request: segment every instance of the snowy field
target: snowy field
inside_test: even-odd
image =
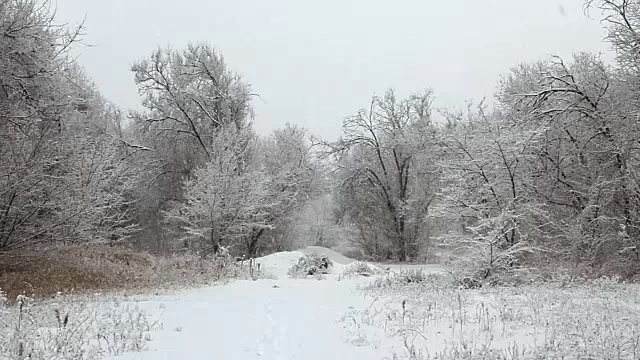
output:
[[[274,254],[257,260],[266,279],[236,281],[228,285],[186,292],[174,296],[158,297],[144,301],[144,306],[154,316],[162,319],[163,329],[155,332],[146,352],[129,354],[116,359],[291,359],[373,359],[380,358],[376,349],[362,345],[360,338],[347,332],[341,318],[352,309],[365,309],[372,302],[356,289],[367,283],[366,278],[342,279],[341,274],[351,260],[325,249],[316,249]],[[328,255],[335,261],[333,274],[327,275],[325,279],[290,279],[286,272],[303,256],[315,252]]]
[[[322,248],[310,248],[302,251],[278,253],[259,259],[261,270],[257,280],[238,280],[225,285],[161,295],[104,300],[100,297],[72,303],[53,302],[33,307],[22,316],[23,340],[30,349],[38,342],[36,359],[107,358],[124,360],[223,359],[485,359],[640,359],[640,289],[634,285],[622,285],[606,280],[587,284],[569,281],[539,286],[469,290],[455,288],[448,284],[446,275],[433,266],[370,266],[378,272],[372,276],[357,275],[360,264]],[[335,263],[331,274],[303,279],[291,279],[286,272],[303,256],[314,252],[333,258]],[[0,320],[5,321],[4,336],[0,349],[7,359],[20,359],[9,351],[16,348],[16,339],[5,334],[15,329],[15,319],[5,313]],[[29,319],[46,314],[51,321],[45,328],[29,328]],[[49,314],[60,307],[59,315]],[[63,318],[70,313],[69,325]]]

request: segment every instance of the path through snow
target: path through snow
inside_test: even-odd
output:
[[[197,359],[287,359],[323,360],[336,359],[382,359],[389,354],[385,351],[381,352],[360,339],[350,337],[344,328],[341,319],[351,308],[364,309],[372,302],[357,291],[357,285],[363,283],[364,279],[338,280],[336,276],[331,276],[326,280],[288,278],[285,271],[302,256],[302,252],[277,253],[261,259],[262,268],[277,276],[278,280],[236,281],[228,285],[189,291],[170,296],[158,297],[142,302],[141,306],[162,321],[163,329],[153,333],[153,340],[148,343],[148,351],[124,355],[118,359],[170,360]],[[346,262],[340,257],[339,262]]]

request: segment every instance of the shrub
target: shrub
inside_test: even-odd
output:
[[[420,287],[428,286],[437,287],[451,287],[451,279],[442,274],[418,269],[412,269],[410,270],[402,270],[396,273],[389,273],[385,276],[376,278],[367,289],[374,292],[378,290],[395,290],[399,288],[419,286]]]
[[[325,274],[330,273],[330,270],[333,265],[332,261],[328,257],[315,254],[307,255],[300,258],[297,263],[288,270],[288,276],[295,278],[303,278],[310,275]]]
[[[363,262],[358,261],[348,265],[346,267],[342,274],[342,276],[350,277],[355,276],[363,276],[368,277],[379,273],[382,271],[376,267]]]

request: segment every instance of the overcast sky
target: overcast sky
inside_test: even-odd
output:
[[[328,138],[339,136],[342,118],[367,105],[371,95],[393,87],[403,96],[430,87],[435,91],[435,107],[463,106],[466,100],[492,97],[498,77],[518,63],[539,60],[555,54],[568,58],[572,53],[580,51],[608,52],[609,46],[602,42],[604,33],[598,19],[586,17],[582,9],[583,0],[325,0],[321,1],[297,0],[57,0],[58,21],[76,24],[86,17],[87,35],[84,42],[97,46],[80,48],[80,63],[84,65],[105,96],[123,108],[137,108],[140,102],[129,66],[136,60],[147,56],[158,46],[182,47],[190,42],[207,42],[222,51],[230,68],[241,73],[265,102],[255,101],[257,130],[265,133],[288,122],[303,125],[313,133]]]

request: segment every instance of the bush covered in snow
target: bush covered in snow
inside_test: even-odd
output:
[[[352,263],[345,266],[343,271],[341,275],[342,277],[346,277],[363,276],[368,277],[382,272],[382,270],[377,267],[367,263],[358,261]]]
[[[291,267],[288,272],[288,276],[295,278],[303,278],[310,275],[326,274],[330,273],[331,268],[333,265],[332,261],[328,257],[315,254],[307,255],[301,257],[296,264]]]
[[[452,285],[451,278],[441,273],[434,272],[418,269],[411,269],[409,270],[402,270],[398,272],[389,272],[383,276],[375,278],[367,289],[369,291],[377,289],[394,290],[403,288],[409,286],[421,286],[423,287],[427,285],[448,286]]]

